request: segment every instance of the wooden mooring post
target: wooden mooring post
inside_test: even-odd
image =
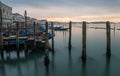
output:
[[[17,49],[19,49],[19,22],[17,22],[16,25],[16,41]]]
[[[2,11],[0,7],[0,45],[2,50],[3,48],[3,41],[2,28],[3,21],[2,16]]]
[[[45,37],[45,43],[46,41],[45,46],[45,51],[48,51],[49,47],[48,46],[48,22],[46,22],[45,27],[46,25]]]
[[[52,34],[53,36],[54,34],[54,24],[55,23],[51,22]],[[54,37],[52,37],[52,52],[54,52]]]
[[[86,23],[87,22],[83,21],[82,28],[82,57],[81,55],[82,60],[86,60]]]
[[[115,22],[114,25],[114,38],[115,36],[115,32],[116,28],[115,27]]]
[[[48,72],[49,70],[49,62],[50,64],[49,56],[48,52],[49,52],[48,39],[48,22],[46,22],[45,25],[46,29],[45,34],[45,43],[46,41],[45,46],[45,54],[46,52],[44,59],[44,63],[46,70],[46,74],[50,73]]]
[[[68,46],[69,50],[71,50],[72,44],[71,45],[71,40],[72,32],[71,34],[72,26],[72,22],[70,20],[69,25],[69,39]]]
[[[36,47],[36,25],[35,21],[33,25],[34,27],[34,47]]]
[[[111,34],[110,29],[111,31],[110,22],[108,20],[106,23],[106,56],[109,57],[111,56]]]

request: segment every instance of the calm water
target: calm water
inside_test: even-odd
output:
[[[55,33],[56,35],[54,39],[55,44],[54,49],[55,47],[55,53],[49,52],[49,56],[50,62],[49,68],[45,68],[44,63],[44,53],[38,54],[38,53],[26,58],[24,58],[23,54],[21,54],[21,58],[16,60],[16,59],[11,60],[13,61],[8,60],[3,62],[4,61],[0,61],[0,76],[119,76],[120,74],[119,69],[120,71],[120,45],[120,31],[118,30],[111,30],[111,52],[112,54],[111,59],[106,59],[105,52],[106,54],[106,30],[104,29],[99,29],[87,28],[87,49],[86,47],[87,55],[87,59],[86,63],[83,63],[81,60],[82,48],[82,30],[80,27],[80,25],[73,25],[76,26],[72,28],[72,50],[70,51],[68,50],[68,46],[69,32],[67,31],[56,31]],[[94,25],[96,24],[89,24],[88,27],[105,27],[105,25],[99,25],[101,24]],[[116,29],[119,28],[120,25],[119,24],[115,25],[117,26]],[[51,40],[50,39],[49,43],[51,47]],[[14,56],[14,52],[12,55]],[[112,26],[113,28],[113,25]]]

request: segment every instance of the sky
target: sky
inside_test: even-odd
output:
[[[78,22],[85,21],[91,22],[94,21],[105,21],[120,22],[120,9],[119,11],[120,5],[120,0],[0,0],[1,1],[6,4],[12,7],[13,11],[13,13],[17,13],[24,14],[24,11],[27,10],[28,14],[28,16],[36,18],[41,20],[42,19],[46,19],[50,21],[59,21],[63,22],[74,21]]]

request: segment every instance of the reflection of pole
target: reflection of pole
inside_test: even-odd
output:
[[[84,20],[82,27],[82,54],[81,58],[84,60],[86,60],[86,22]]]
[[[52,50],[54,53],[54,37],[52,37]],[[52,21],[51,23],[52,33],[53,36],[54,34],[54,28],[53,30],[54,25]]]
[[[17,59],[21,58],[20,57],[20,52],[18,48],[17,50]]]
[[[110,22],[108,20],[106,23],[106,37],[107,35],[106,42],[107,40],[106,44],[107,43],[106,47],[107,45],[106,50],[106,56],[109,57],[111,56],[111,41],[110,28]]]
[[[6,76],[6,73],[5,64],[1,66],[0,69],[0,76]]]
[[[22,76],[22,72],[21,67],[19,62],[17,66],[18,70],[18,76]]]
[[[52,70],[54,73],[55,69],[55,54],[56,53],[52,52]]]
[[[1,59],[4,60],[4,54],[3,50],[0,54],[1,55]]]
[[[107,57],[106,60],[106,67],[105,72],[105,76],[110,76],[110,63],[111,57]]]
[[[84,60],[82,60],[82,75],[80,76],[86,76],[86,61]]]
[[[3,44],[2,31],[2,26],[3,22],[2,17],[2,11],[0,7],[0,45],[2,50],[3,48]]]
[[[71,34],[72,26],[72,22],[70,20],[69,25],[69,41],[68,46],[70,50],[72,46],[71,43]]]
[[[39,73],[38,75],[39,72],[39,68],[38,70],[39,67],[37,61],[37,59],[35,59],[34,62],[34,76],[39,76]]]
[[[44,58],[44,63],[46,72],[46,76],[49,76],[49,57],[46,55]]]
[[[69,68],[71,72],[72,69],[72,60],[71,49],[69,51]]]

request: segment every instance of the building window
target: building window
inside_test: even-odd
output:
[[[9,15],[8,11],[7,14],[8,15]]]
[[[5,9],[3,9],[3,13],[5,13]]]

